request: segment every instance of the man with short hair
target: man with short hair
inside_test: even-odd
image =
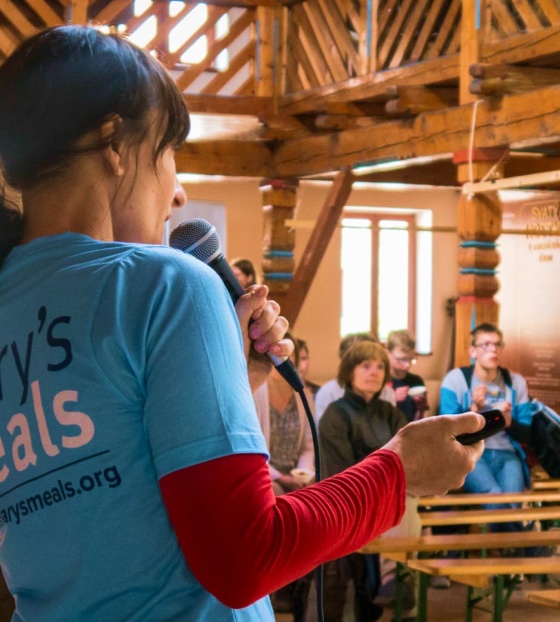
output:
[[[515,429],[515,422],[512,418],[518,405],[529,401],[527,384],[524,377],[499,366],[504,347],[503,332],[495,325],[488,323],[482,323],[471,332],[472,337],[469,352],[474,364],[469,367],[452,369],[445,377],[442,383],[440,397],[440,413],[460,413],[470,411],[479,412],[498,407],[503,413],[506,420],[506,429],[486,440],[484,453],[473,471],[467,475],[464,486],[464,491],[477,493],[521,492],[529,482],[529,473],[524,453],[519,444],[511,438],[512,424]],[[490,525],[493,531],[514,531],[522,529],[522,525],[517,522]],[[507,505],[488,504],[487,508],[507,507]],[[509,507],[516,507],[513,503]]]

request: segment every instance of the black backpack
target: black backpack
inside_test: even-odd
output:
[[[548,475],[553,478],[560,478],[560,417],[556,412],[537,400],[532,399],[528,402],[516,406],[511,426],[505,431],[516,441],[525,444],[534,454]],[[460,368],[470,389],[474,370],[473,366]],[[506,368],[499,368],[506,385],[512,388],[511,374]]]

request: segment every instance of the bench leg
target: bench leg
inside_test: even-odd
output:
[[[504,598],[504,575],[499,575],[494,578],[494,597],[492,622],[502,622],[503,612],[505,608],[506,602]]]
[[[402,601],[404,590],[404,581],[408,573],[405,566],[401,563],[397,561],[396,565],[395,576],[395,597],[394,618],[394,622],[402,622]]]
[[[418,587],[417,620],[419,622],[427,622],[427,600],[428,590],[430,575],[422,572],[418,572]]]

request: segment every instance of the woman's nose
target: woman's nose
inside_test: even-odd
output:
[[[177,179],[175,187],[175,191],[172,203],[172,208],[180,208],[184,206],[187,202],[187,195],[184,189]]]

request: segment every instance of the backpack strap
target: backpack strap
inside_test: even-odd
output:
[[[471,365],[470,366],[466,366],[458,368],[461,370],[461,371],[465,379],[468,389],[470,390],[474,371],[474,367],[475,366]]]
[[[499,368],[505,383],[508,387],[512,388],[512,380],[511,375],[508,369],[500,367]]]
[[[474,367],[472,364],[471,366],[459,367],[464,376],[466,382],[469,389],[471,388],[472,379],[474,371]],[[509,370],[505,368],[499,367],[499,371],[500,371],[506,385],[511,388],[512,386],[512,379]]]

